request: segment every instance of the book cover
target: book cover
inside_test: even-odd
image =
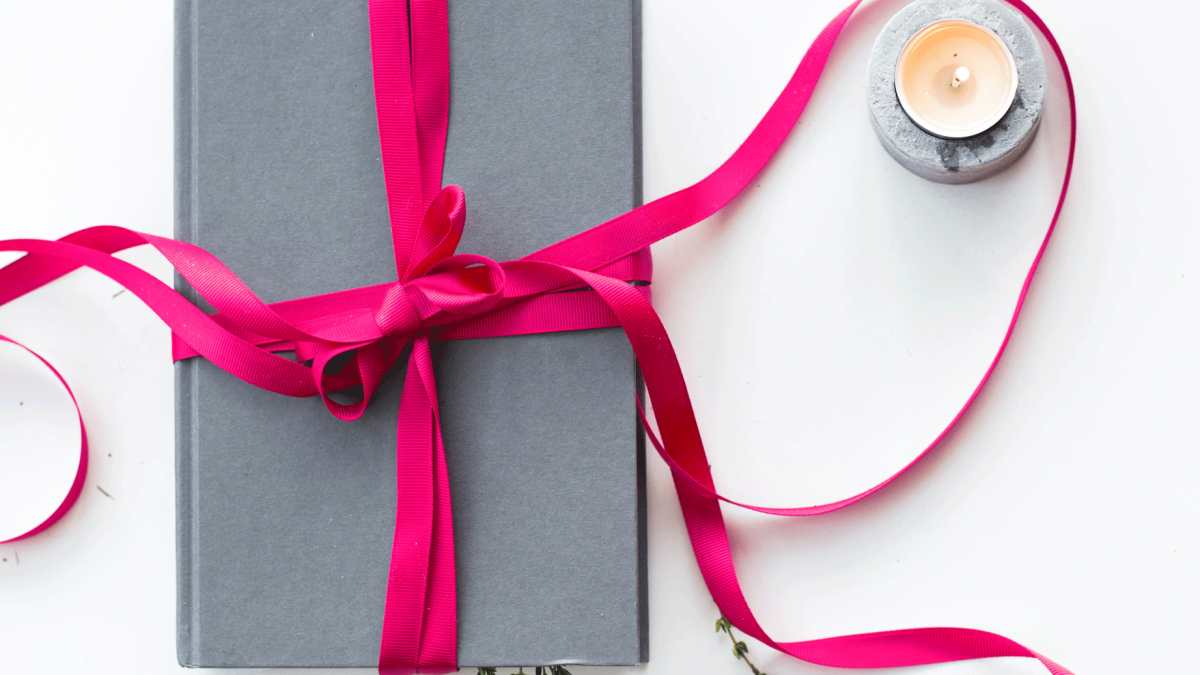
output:
[[[453,500],[458,593],[459,659],[461,665],[632,664],[647,660],[644,461],[636,420],[637,371],[621,329],[613,329],[436,343],[435,363]],[[396,417],[405,361],[400,360],[360,421],[338,422],[317,399],[290,399],[249,387],[199,358],[177,363],[178,657],[182,665],[218,667],[373,667],[377,659],[394,515]],[[346,0],[177,0],[177,237],[213,251],[269,303],[395,279],[375,116],[366,1]],[[459,184],[467,195],[467,230],[458,251],[513,259],[626,211],[640,202],[638,4],[629,0],[452,0],[450,11],[451,107],[443,184]]]

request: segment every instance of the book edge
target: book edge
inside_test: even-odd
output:
[[[649,662],[649,600],[648,563],[647,461],[645,432],[639,420],[636,426],[636,467],[638,564],[638,662],[645,663]],[[632,165],[632,209],[644,204],[643,183],[642,71],[642,0],[631,0],[631,41]],[[635,387],[637,399],[644,402],[645,394],[644,381],[635,357]]]
[[[194,383],[194,364],[188,360],[175,363],[176,503],[176,571],[177,585],[176,608],[176,646],[177,662],[182,666],[194,668],[198,661],[194,616],[196,608],[193,581],[194,556],[192,519],[194,442],[195,423],[192,391]],[[192,241],[194,195],[192,162],[194,41],[192,33],[195,25],[193,0],[175,0],[174,86],[175,90],[174,129],[175,155],[174,202],[174,238],[183,241]],[[194,303],[196,295],[179,274],[175,273],[175,289]]]

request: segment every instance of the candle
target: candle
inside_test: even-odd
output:
[[[968,183],[992,176],[1015,163],[1032,142],[1040,123],[1047,81],[1044,57],[1035,35],[1019,14],[997,0],[917,0],[894,15],[882,30],[872,50],[868,68],[867,101],[872,125],[885,150],[903,167],[924,178],[941,183]]]
[[[1006,44],[993,32],[969,21],[955,19],[934,22],[914,35],[903,48],[896,66],[895,85],[899,101],[906,114],[919,126],[930,133],[945,138],[964,138],[982,133],[996,124],[1010,108],[1016,95],[1019,80],[1015,59]]]

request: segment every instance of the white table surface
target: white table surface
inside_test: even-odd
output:
[[[1197,8],[1185,2],[1146,5],[1035,0],[1073,65],[1081,124],[1074,187],[1006,357],[978,403],[932,458],[897,485],[856,508],[817,519],[785,520],[726,511],[742,583],[764,626],[781,640],[927,625],[959,625],[998,631],[1056,659],[1079,675],[1196,672],[1195,633],[1200,626],[1198,448],[1200,231],[1194,213],[1197,89],[1192,76]],[[972,389],[1000,339],[1023,273],[1050,216],[1067,147],[1066,100],[1061,74],[1052,63],[1043,128],[1029,155],[1004,175],[972,186],[941,186],[910,176],[885,154],[869,127],[864,98],[866,56],[875,36],[904,0],[884,0],[866,8],[850,25],[803,120],[758,182],[721,214],[656,246],[655,300],[682,360],[720,489],[734,498],[776,505],[803,505],[845,497],[887,476],[932,439]],[[175,673],[172,371],[167,330],[137,299],[96,273],[80,272],[0,309],[0,332],[36,348],[63,372],[79,396],[92,440],[92,469],[78,506],[51,532],[0,549],[0,673]],[[0,2],[0,237],[54,238],[91,224],[112,223],[165,236],[172,232],[172,7],[168,0]],[[718,166],[757,121],[840,0],[644,0],[645,188],[649,199],[686,186]],[[0,540],[49,511],[69,480],[76,439],[66,398],[30,359],[0,346]],[[651,663],[636,669],[577,669],[584,673],[747,673],[712,627],[718,614],[696,571],[666,468],[650,457]],[[1042,673],[1028,660],[1006,660],[905,670],[942,675]],[[772,675],[826,672],[750,643],[750,656]],[[146,250],[121,255],[169,280],[168,265]]]

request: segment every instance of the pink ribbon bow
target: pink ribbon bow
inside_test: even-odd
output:
[[[739,629],[774,648],[811,663],[848,668],[884,668],[1003,656],[1038,658],[1054,675],[1071,675],[1061,666],[1002,636],[972,629],[927,627],[795,642],[775,642],[758,624],[738,585],[719,502],[782,516],[814,516],[842,509],[883,489],[933,449],[965,413],[990,377],[1011,335],[1033,277],[1060,214],[1069,183],[1075,148],[1075,101],[1070,75],[1061,48],[1040,18],[1020,0],[1009,0],[1047,37],[1065,76],[1071,116],[1070,150],[1056,209],[1022,286],[1003,343],[973,393],[943,432],[899,473],[861,494],[828,505],[776,509],[732,502],[716,492],[681,371],[667,335],[650,303],[648,284],[652,272],[648,246],[717,212],[760,173],[802,114],[838,36],[861,0],[844,9],[817,37],[781,95],[739,149],[713,173],[697,183],[518,260],[499,263],[477,255],[453,255],[465,225],[465,200],[458,186],[440,187],[448,115],[449,67],[445,0],[370,0],[371,34],[377,112],[397,271],[396,282],[266,305],[212,254],[190,244],[110,226],[88,228],[56,240],[0,240],[0,251],[23,251],[29,254],[0,270],[0,306],[84,265],[101,272],[136,294],[173,330],[174,359],[200,356],[254,386],[290,396],[321,396],[332,415],[348,421],[360,417],[386,372],[411,343],[397,431],[397,512],[379,662],[380,673],[446,672],[455,669],[456,626],[453,537],[449,493],[429,341],[622,326],[634,348],[655,412],[662,440],[643,419],[650,441],[670,466],[699,568],[720,611]],[[144,243],[155,247],[218,312],[210,317],[153,276],[110,254]],[[79,495],[87,469],[86,432],[75,481],[65,500],[44,522],[9,542],[36,535],[61,518]],[[364,396],[354,405],[330,400],[330,392],[361,385]],[[336,374],[325,373],[332,358],[351,351],[353,356]],[[273,353],[291,350],[297,354],[295,362]]]

